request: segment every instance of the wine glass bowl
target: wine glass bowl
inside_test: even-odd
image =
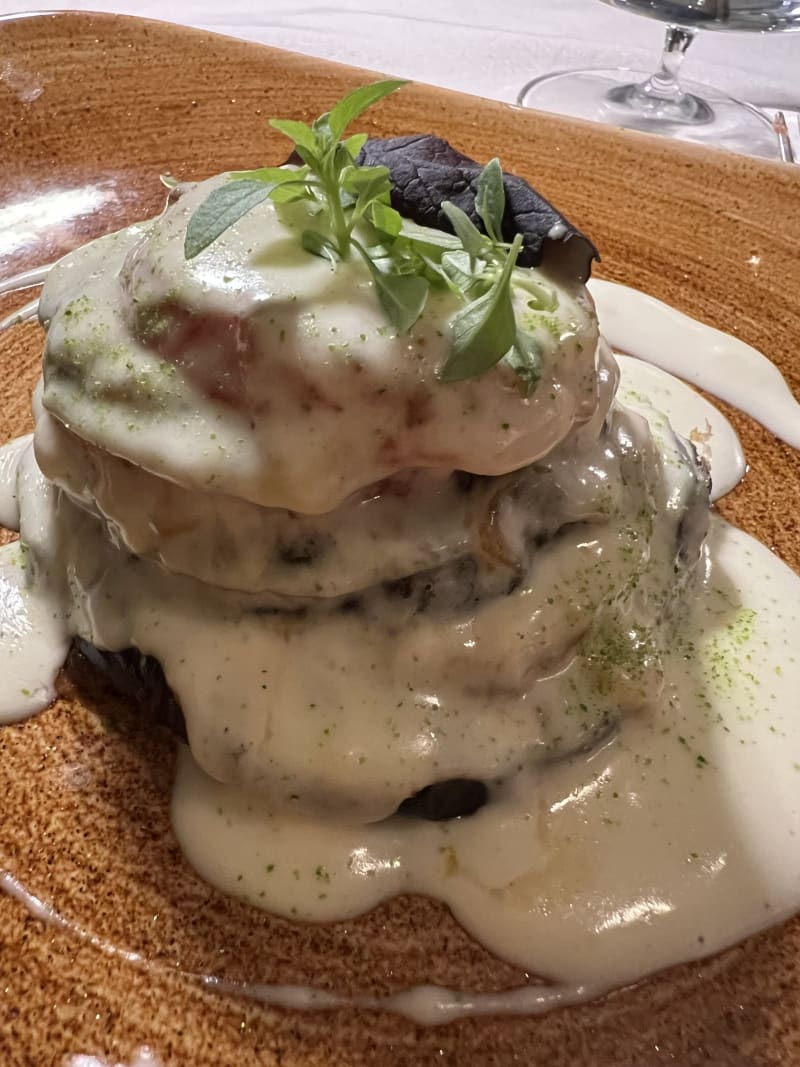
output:
[[[686,28],[728,31],[771,32],[800,29],[800,0],[601,0],[610,6]]]

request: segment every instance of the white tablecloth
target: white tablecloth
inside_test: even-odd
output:
[[[50,0],[44,6],[19,0],[0,0],[0,16],[37,8],[103,10],[165,19],[510,102],[524,82],[535,75],[576,66],[622,65],[652,69],[657,59],[664,27],[660,23],[615,10],[595,0],[397,0],[340,0],[337,4],[293,2],[289,0],[75,0]],[[769,108],[800,109],[800,33],[761,35],[705,32],[693,44],[686,61],[686,75]]]

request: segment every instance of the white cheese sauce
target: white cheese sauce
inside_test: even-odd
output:
[[[800,902],[800,732],[792,697],[800,683],[800,579],[759,543],[716,518],[708,542],[703,588],[688,610],[666,669],[667,683],[655,710],[624,721],[619,735],[588,758],[573,757],[514,779],[509,789],[469,818],[434,824],[397,817],[369,827],[295,816],[276,810],[253,793],[214,781],[200,771],[186,748],[181,754],[173,802],[173,825],[187,857],[206,880],[271,911],[308,922],[354,917],[398,892],[418,892],[446,902],[462,925],[493,953],[553,982],[569,997],[579,988],[593,995],[680,961],[707,955],[791,914]]]
[[[227,681],[242,673],[241,705],[253,685],[272,686],[252,676],[260,623],[243,615],[242,594],[206,587],[201,611],[197,578],[166,573],[158,561],[130,560],[110,542],[96,516],[59,492],[40,473],[28,441],[0,451],[0,519],[21,527],[22,542],[0,549],[2,716],[19,718],[46,705],[70,636],[77,632],[115,649],[134,644],[160,658],[184,708],[199,767],[187,751],[180,757],[173,799],[173,823],[187,857],[207,880],[259,906],[309,922],[350,917],[399,892],[423,892],[446,902],[462,925],[489,949],[551,983],[483,997],[422,986],[380,1001],[276,986],[230,986],[213,975],[202,978],[211,987],[293,1007],[388,1007],[425,1023],[485,1012],[531,1012],[584,999],[677,962],[708,955],[800,908],[799,810],[791,801],[800,780],[800,726],[792,712],[800,680],[799,578],[763,546],[714,517],[699,567],[672,622],[674,641],[642,675],[614,674],[614,698],[631,700],[617,730],[587,756],[570,749],[559,759],[529,760],[531,716],[484,691],[468,714],[438,721],[447,745],[428,721],[442,698],[435,686],[402,727],[388,715],[359,736],[353,721],[335,749],[347,767],[364,768],[380,729],[395,749],[360,776],[367,800],[337,796],[334,820],[322,771],[341,776],[326,747],[339,726],[332,719],[319,736],[300,736],[275,718],[231,706],[231,720],[244,731],[232,747],[212,736],[213,718],[195,709],[214,707],[215,691],[207,654],[187,664],[180,647],[230,650],[239,644]],[[593,283],[613,345],[680,372],[687,352],[694,370],[713,348],[713,367],[700,384],[755,415],[783,439],[800,446],[796,406],[778,371],[753,349],[622,287]],[[662,412],[709,456],[716,496],[732,487],[745,470],[741,449],[726,419],[683,384],[632,359],[622,359],[621,401],[648,419],[663,470],[664,515],[679,487],[670,471],[676,456]],[[476,643],[510,670],[516,662],[507,642],[520,604],[547,605],[547,588],[572,568],[594,575],[589,605],[603,600],[602,567],[624,569],[624,545],[602,530],[582,540],[578,529],[552,549],[545,577],[532,572],[487,622]],[[283,651],[294,640],[309,666],[307,702],[321,678],[346,668],[335,694],[372,692],[370,660],[382,655],[359,620],[336,615],[311,636],[286,629]],[[390,815],[399,797],[427,782],[441,752],[450,752],[444,775],[488,773],[495,783],[491,802],[471,817],[436,824]],[[277,751],[284,771],[294,757],[298,780],[312,769],[318,789],[295,807],[266,780],[264,760],[240,776],[259,728],[265,752]],[[418,665],[410,688],[422,695],[443,646],[434,623],[426,621],[391,652]],[[481,688],[481,677],[469,678],[474,626],[458,636],[463,650],[450,664],[459,685]],[[580,640],[581,618],[554,610],[537,618],[545,630],[562,627],[561,644]],[[575,684],[564,664],[538,661],[538,681],[555,693]],[[255,448],[248,489],[283,503],[283,488],[263,481]],[[734,395],[726,385],[742,367],[758,381]],[[91,441],[117,432],[94,412]],[[53,406],[66,402],[68,376],[50,392]],[[637,425],[620,417],[618,433],[634,442]],[[575,405],[563,411],[562,436],[576,424]],[[316,488],[305,503],[338,505]],[[69,558],[72,589],[59,578]],[[653,537],[654,550],[664,556],[663,533]],[[637,703],[640,685],[647,685],[651,699]],[[117,603],[104,606],[105,590],[114,590]]]
[[[31,548],[52,537],[53,531],[51,526],[53,489],[40,472],[33,456],[32,437],[28,435],[0,448],[0,523],[11,529],[20,529],[22,539],[0,547],[0,723],[18,721],[46,708],[55,698],[54,679],[65,659],[70,639],[65,626],[63,584],[60,578],[54,581],[33,562]],[[28,505],[20,516],[21,499]]]
[[[746,462],[742,446],[734,429],[721,412],[682,380],[638,358],[616,353],[616,358],[620,368],[620,384],[617,395],[622,404],[646,416],[655,435],[663,434],[669,427],[691,442],[708,464],[712,479],[711,500],[715,501],[728,493],[739,483],[746,473]]]
[[[779,438],[796,449],[800,449],[800,405],[775,365],[760,352],[737,338],[692,319],[666,304],[636,289],[594,278],[588,286],[595,301],[604,336],[615,349],[638,356],[721,399],[749,415]]]
[[[19,511],[17,481],[17,475],[21,457],[32,441],[32,433],[20,437],[0,446],[0,525],[10,530],[19,530]]]
[[[17,541],[0,548],[0,724],[22,720],[47,707],[55,698],[54,678],[66,658],[69,642],[62,615],[54,604],[52,591],[32,578],[25,548]]]
[[[580,283],[554,285],[538,271],[517,271],[513,298],[517,322],[542,353],[540,385],[529,397],[521,395],[517,375],[503,362],[481,377],[439,388],[435,375],[449,351],[448,321],[459,305],[449,290],[432,289],[424,312],[407,335],[397,335],[387,323],[368,270],[359,258],[350,258],[333,271],[327,261],[303,251],[299,234],[321,224],[306,204],[259,204],[193,261],[184,259],[184,234],[189,217],[225,176],[196,184],[159,218],[105,237],[69,254],[53,268],[42,293],[40,312],[48,326],[44,405],[83,439],[146,470],[198,490],[213,489],[267,507],[317,514],[332,510],[351,494],[406,469],[457,469],[492,475],[518,469],[543,455],[595,412],[597,325],[593,304]]]

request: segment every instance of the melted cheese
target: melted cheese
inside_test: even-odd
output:
[[[261,906],[311,922],[356,915],[390,894],[417,890],[447,901],[461,923],[492,950],[551,981],[551,987],[458,1004],[435,990],[408,991],[385,1005],[430,1022],[473,1010],[533,1010],[580,999],[681,960],[704,956],[798,908],[800,865],[787,861],[800,816],[785,804],[800,763],[800,733],[790,713],[800,677],[797,661],[799,579],[760,545],[715,519],[706,543],[701,478],[658,406],[680,408],[720,487],[731,486],[744,469],[740,448],[726,421],[699,397],[686,408],[686,387],[625,359],[620,403],[611,404],[617,377],[598,339],[590,305],[581,293],[559,293],[560,326],[529,323],[550,336],[543,380],[529,401],[521,398],[504,368],[451,389],[433,382],[452,308],[443,297],[410,341],[380,333],[378,304],[358,269],[337,275],[280,241],[308,221],[268,205],[206,256],[186,266],[175,249],[198,188],[160,219],[86,247],[54,268],[41,305],[49,327],[43,408],[37,401],[36,454],[27,440],[0,452],[0,519],[20,526],[25,545],[0,549],[1,664],[16,671],[1,711],[10,718],[44,707],[71,634],[114,650],[134,645],[159,659],[185,712],[192,750],[179,760],[173,822],[188,858],[210,881]],[[489,784],[490,803],[470,817],[433,825],[393,814],[409,793],[449,777],[475,777]],[[306,536],[321,529],[340,550],[326,562],[310,559],[310,586],[253,549],[284,537],[287,507],[297,507]],[[392,582],[425,567],[437,569],[425,600],[393,599]],[[325,1007],[314,991],[256,988],[246,991],[269,1002]],[[699,350],[711,335],[688,319],[669,317],[673,340]],[[187,308],[205,327],[173,353],[168,336]],[[494,476],[486,493],[458,494],[453,469]],[[409,426],[407,398],[421,386],[436,417]],[[743,354],[714,333],[719,371]],[[464,599],[463,559],[478,559],[474,590]],[[393,437],[392,449],[366,447],[377,428]],[[401,499],[425,509],[403,526]],[[215,379],[221,351],[236,359]],[[131,508],[132,491],[148,497],[144,509]],[[402,472],[408,497],[391,498]],[[368,337],[354,357],[356,327]],[[636,315],[664,315],[639,302]]]
[[[503,363],[481,378],[442,387],[435,376],[450,350],[451,320],[459,305],[447,291],[433,290],[423,315],[408,335],[397,336],[389,327],[365,265],[353,256],[336,269],[301,249],[300,233],[316,223],[304,203],[277,206],[266,200],[193,261],[183,259],[183,237],[189,216],[224,177],[197,184],[158,219],[86,245],[57,264],[45,283],[40,310],[47,327],[44,406],[83,439],[142,468],[197,490],[214,489],[258,504],[309,513],[327,512],[357,491],[401,470],[423,468],[494,475],[521,468],[547,452],[595,412],[598,402],[595,361],[598,335],[593,306],[583,286],[559,287],[536,271],[518,271],[514,299],[518,319],[542,349],[542,379],[530,398],[521,395],[515,373]],[[534,284],[558,301],[554,313],[541,312],[526,285]]]

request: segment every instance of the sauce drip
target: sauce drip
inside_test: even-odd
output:
[[[668,681],[654,714],[624,720],[619,737],[586,758],[572,757],[515,780],[510,788],[470,818],[438,824],[396,818],[367,827],[296,817],[273,810],[251,792],[211,780],[198,769],[187,749],[180,756],[173,803],[173,824],[186,855],[206,880],[273,912],[312,922],[356,916],[391,895],[415,891],[444,900],[464,927],[494,953],[553,981],[562,993],[549,992],[548,1003],[561,996],[594,995],[675,963],[714,953],[762,927],[787,917],[799,906],[800,860],[793,843],[800,832],[800,806],[785,803],[796,794],[800,765],[800,728],[792,709],[800,671],[794,651],[800,644],[800,579],[762,545],[716,518],[708,539],[702,589],[685,614],[666,674]]]
[[[800,406],[776,366],[759,351],[739,339],[694,320],[666,304],[638,290],[615,283],[594,279],[588,284],[597,307],[604,334],[613,348],[645,358],[649,362],[716,396],[747,414],[793,448],[800,449]]]

